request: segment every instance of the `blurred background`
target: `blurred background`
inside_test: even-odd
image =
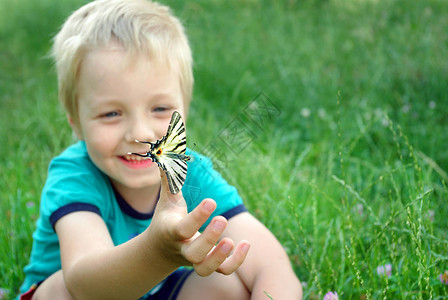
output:
[[[210,0],[180,1],[161,1],[169,5],[186,27],[194,57],[195,92],[187,123],[189,147],[210,155],[226,179],[238,188],[249,209],[273,231],[287,250],[298,276],[304,283],[305,299],[321,299],[329,291],[336,291],[344,299],[412,298],[419,299],[447,299],[447,284],[441,278],[448,266],[447,211],[448,150],[448,2],[440,0],[302,0]],[[78,0],[53,1],[0,0],[0,300],[14,297],[23,278],[23,266],[27,264],[36,220],[39,213],[39,199],[50,159],[75,141],[57,100],[57,83],[53,63],[48,57],[52,38],[70,12],[87,2]],[[266,102],[271,109],[259,124],[249,117],[247,109]],[[386,264],[391,266],[391,272],[384,272]]]

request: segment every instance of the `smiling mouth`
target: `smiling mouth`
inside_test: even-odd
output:
[[[148,160],[152,160],[151,159],[150,157],[144,157],[136,155],[125,155],[123,156],[119,156],[123,159],[129,162],[136,162]]]
[[[147,168],[151,167],[155,164],[150,157],[143,157],[136,155],[131,155],[127,155],[119,156],[119,158],[125,166],[126,166],[132,169],[136,169]]]

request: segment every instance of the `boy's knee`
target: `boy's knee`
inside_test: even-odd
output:
[[[74,300],[66,288],[62,272],[61,270],[52,275],[42,282],[33,295],[32,300],[58,299],[63,300]]]
[[[246,299],[250,299],[250,294],[244,284],[236,274],[234,273],[230,275],[223,275],[218,273],[214,273],[207,277],[201,277],[194,273],[193,272],[187,280],[184,285],[179,296],[179,299],[217,299],[221,300]]]
[[[247,289],[243,283],[238,276],[234,273],[230,275],[224,275],[216,273],[217,277],[215,288],[215,292],[217,297],[213,299],[230,299],[228,300],[235,299],[249,299],[250,295]],[[213,296],[213,290],[212,293]]]

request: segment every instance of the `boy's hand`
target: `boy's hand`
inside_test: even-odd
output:
[[[250,246],[249,242],[245,241],[241,241],[235,248],[234,243],[231,239],[227,238],[219,239],[227,224],[227,220],[221,216],[214,217],[202,234],[198,232],[199,228],[204,224],[216,208],[216,204],[214,200],[210,199],[206,199],[192,211],[188,214],[186,203],[181,192],[174,195],[169,190],[166,175],[161,171],[162,182],[159,202],[158,202],[152,222],[148,229],[153,232],[156,236],[155,240],[160,242],[157,247],[162,258],[168,263],[172,264],[176,267],[187,265],[192,265],[199,276],[207,276],[216,271],[225,274],[231,274],[242,264],[246,256]],[[236,249],[233,254],[229,256],[234,248]]]

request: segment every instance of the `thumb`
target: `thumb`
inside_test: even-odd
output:
[[[166,174],[165,171],[160,168],[159,169],[161,177],[161,183],[160,198],[169,200],[171,202],[183,207],[187,205],[186,204],[183,198],[182,191],[177,192],[179,193],[173,194],[171,191],[169,187],[168,179]]]
[[[163,195],[169,193],[169,186],[167,177],[165,171],[160,168],[159,169],[159,170],[161,178],[161,189],[160,194]]]

